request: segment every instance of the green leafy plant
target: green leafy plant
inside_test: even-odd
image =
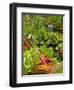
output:
[[[37,65],[38,65],[40,61],[39,56],[39,52],[34,48],[29,49],[31,50],[26,50],[24,53],[24,63],[23,61],[24,65],[24,71],[26,74],[31,73],[33,72],[33,68]]]

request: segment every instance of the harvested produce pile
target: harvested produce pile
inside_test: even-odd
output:
[[[23,16],[23,58],[24,56],[23,65],[23,73],[24,75],[41,74],[50,74],[63,73],[63,16],[49,16],[33,15],[28,15],[28,14]],[[50,27],[50,26],[52,26],[52,30]],[[51,25],[52,24],[54,25]],[[48,26],[49,25],[49,28]]]

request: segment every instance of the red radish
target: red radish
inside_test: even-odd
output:
[[[48,57],[46,57],[43,55],[41,55],[40,60],[41,60],[40,64],[47,64],[51,63],[51,62]]]
[[[47,64],[51,63],[51,61],[47,56],[46,59],[45,59],[47,63]]]
[[[41,55],[40,60],[41,60],[40,64],[47,64],[46,60],[45,59],[44,55]]]
[[[48,63],[44,60],[40,60],[42,61],[39,63],[43,64],[47,64]]]

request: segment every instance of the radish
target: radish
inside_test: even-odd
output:
[[[41,55],[40,60],[40,64],[47,64],[51,63],[51,62],[48,57],[46,57],[43,55]]]

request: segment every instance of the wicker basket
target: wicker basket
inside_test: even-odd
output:
[[[34,73],[37,74],[44,74],[51,73],[54,66],[55,68],[55,65],[51,64],[42,64],[44,65],[39,65],[34,69]]]
[[[51,74],[55,73],[60,69],[62,68],[63,70],[63,63],[61,62],[57,64],[48,64],[38,65],[34,70],[34,74]]]

